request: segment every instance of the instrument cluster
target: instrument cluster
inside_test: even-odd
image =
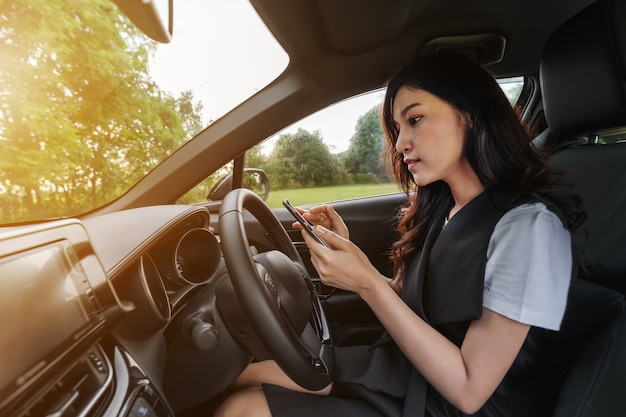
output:
[[[125,326],[142,333],[151,333],[164,327],[170,320],[179,303],[196,288],[203,286],[225,273],[225,268],[219,244],[216,238],[208,228],[193,227],[165,238],[144,254],[116,280],[116,288],[121,298],[134,304],[134,309],[123,322]]]

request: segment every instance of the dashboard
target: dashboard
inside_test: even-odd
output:
[[[225,389],[253,357],[241,342],[243,319],[231,286],[209,211],[206,207],[173,205],[138,208],[82,220],[68,219],[33,225],[0,229],[0,330],[3,335],[0,345],[0,415],[5,416],[91,416],[168,417],[206,402]]]

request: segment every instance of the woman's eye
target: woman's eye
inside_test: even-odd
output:
[[[410,125],[414,125],[418,123],[421,120],[422,116],[413,116],[415,117],[410,117],[409,120],[408,119]]]

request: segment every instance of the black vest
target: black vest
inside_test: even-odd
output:
[[[447,209],[442,209],[428,233],[421,251],[407,270],[403,285],[403,299],[417,314],[460,348],[471,321],[480,319],[482,311],[484,279],[489,241],[497,222],[509,210],[519,205],[536,202],[542,202],[560,217],[560,213],[553,203],[535,194],[506,194],[486,190],[465,206],[443,227]],[[412,368],[405,400],[403,416],[421,416],[428,396],[429,407],[441,411],[443,415],[462,415],[428,387],[419,373]],[[500,412],[509,405],[508,399],[520,385],[518,381],[509,381],[505,379],[494,395],[478,415],[492,415],[496,409]],[[524,370],[513,369],[508,373],[523,381]],[[521,356],[527,355],[522,351]]]

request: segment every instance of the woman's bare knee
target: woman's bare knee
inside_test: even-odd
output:
[[[234,393],[225,399],[215,412],[214,417],[271,417],[271,412],[262,388],[248,388]]]
[[[255,387],[259,387],[263,384],[268,384],[277,385],[293,391],[312,393],[322,395],[327,395],[332,388],[331,384],[319,391],[311,391],[301,387],[297,384],[279,367],[275,361],[269,360],[251,363],[237,378],[231,386],[235,390]]]
[[[255,387],[259,387],[264,383],[280,385],[278,382],[283,381],[288,378],[276,363],[270,360],[265,361],[250,363],[233,383],[231,388],[238,389],[242,389]]]

